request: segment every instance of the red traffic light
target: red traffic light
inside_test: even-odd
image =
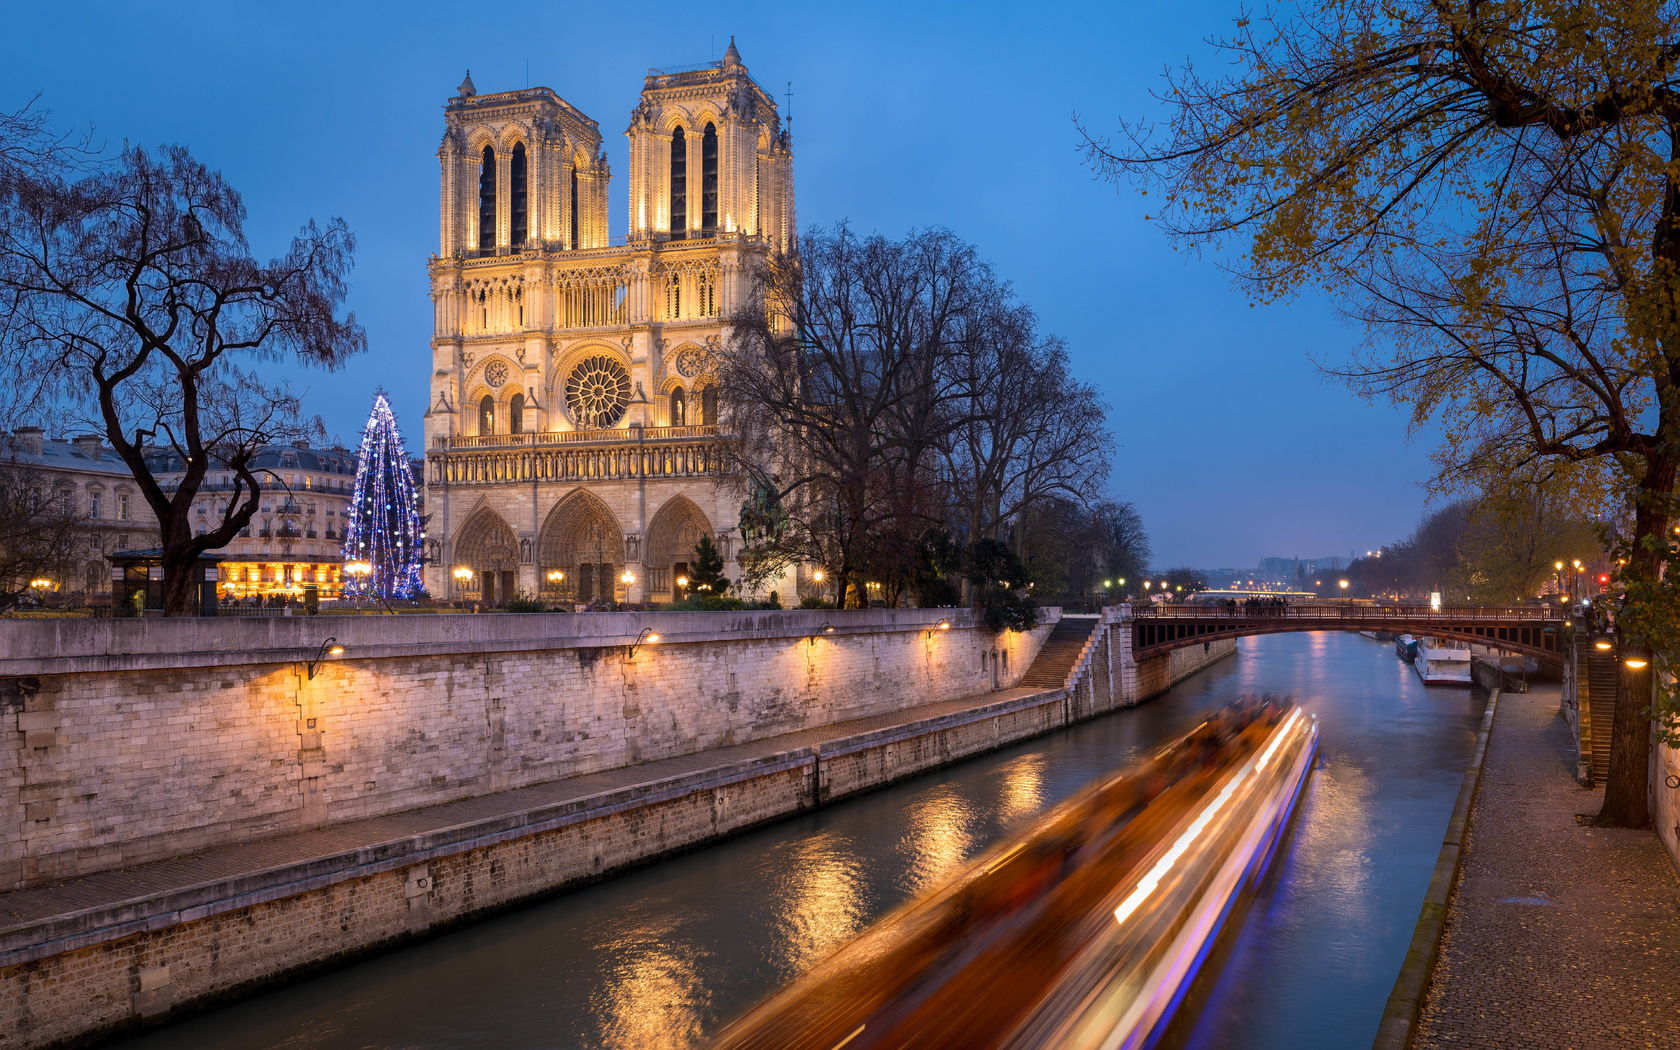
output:
[[[1598,583],[1601,585],[1606,585],[1610,582],[1610,578],[1609,574],[1600,574],[1598,577]]]

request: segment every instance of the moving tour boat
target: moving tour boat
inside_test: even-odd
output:
[[[718,1050],[878,1050],[882,1048],[1142,1048],[1159,1040],[1245,890],[1261,879],[1288,825],[1318,747],[1317,721],[1289,700],[1241,700],[1141,763],[1057,806],[1024,833],[988,853],[942,887],[894,912],[719,1034]]]

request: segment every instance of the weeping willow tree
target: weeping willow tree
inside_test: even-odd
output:
[[[1123,124],[1113,137],[1084,132],[1089,159],[1101,173],[1141,184],[1155,220],[1183,244],[1229,251],[1235,277],[1258,303],[1284,299],[1308,287],[1324,290],[1369,334],[1361,351],[1323,366],[1369,397],[1391,399],[1442,428],[1437,483],[1444,489],[1492,488],[1523,472],[1562,470],[1575,490],[1610,492],[1609,505],[1575,509],[1611,513],[1627,599],[1624,646],[1659,645],[1676,612],[1660,577],[1668,552],[1680,442],[1680,147],[1680,5],[1656,2],[1488,3],[1412,0],[1297,3],[1236,21],[1230,36],[1213,41],[1217,73],[1186,65],[1165,77],[1160,123]],[[1601,824],[1634,827],[1647,822],[1647,747],[1652,717],[1671,735],[1673,707],[1651,703],[1650,672],[1624,669]]]

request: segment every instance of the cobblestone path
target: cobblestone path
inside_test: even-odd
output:
[[[1573,779],[1573,746],[1569,727],[1558,715],[1560,688],[1554,685],[1526,694],[1501,694],[1457,888],[1451,903],[1438,965],[1421,1014],[1416,1048],[1558,1048],[1562,1050],[1614,1050],[1618,1048],[1680,1048],[1680,876],[1651,831],[1601,830],[1578,825],[1576,814],[1597,814],[1603,790],[1582,790]]]

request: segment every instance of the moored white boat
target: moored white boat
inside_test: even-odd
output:
[[[1418,641],[1413,665],[1425,684],[1473,685],[1471,670],[1471,652],[1468,647],[1458,646],[1432,638],[1425,638]]]

